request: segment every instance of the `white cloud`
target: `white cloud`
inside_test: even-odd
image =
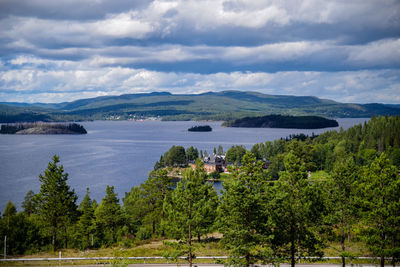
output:
[[[47,102],[52,101],[61,102],[89,96],[120,94],[138,92],[161,91],[170,91],[176,93],[197,93],[207,91],[236,90],[249,90],[272,94],[314,95],[319,97],[348,102],[375,102],[396,103],[400,102],[400,70],[373,70],[330,72],[319,72],[287,71],[274,73],[256,72],[237,72],[206,74],[167,72],[152,71],[144,69],[135,69],[116,66],[102,67],[90,65],[85,65],[81,62],[60,62],[54,63],[27,57],[14,59],[13,64],[25,64],[34,62],[40,64],[57,64],[57,68],[51,70],[30,68],[26,69],[14,69],[0,70],[0,90],[2,98],[7,101],[20,101]]]

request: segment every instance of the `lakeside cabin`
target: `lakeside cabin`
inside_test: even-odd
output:
[[[213,155],[202,158],[203,164],[204,162],[204,167],[207,173],[208,174],[213,172],[217,172],[221,173],[222,172],[229,173],[228,168],[228,166],[232,166],[235,164],[230,163],[226,163],[225,156],[226,155],[217,155],[213,154]],[[263,160],[263,168],[266,169],[270,166],[270,162],[264,159]],[[189,164],[194,171],[195,167],[195,163],[194,161],[189,163]],[[239,166],[241,165],[240,163]]]

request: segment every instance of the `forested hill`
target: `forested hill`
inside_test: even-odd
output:
[[[262,128],[282,128],[305,129],[317,129],[331,127],[337,127],[338,125],[337,121],[317,116],[295,116],[273,115],[266,115],[268,116],[256,117],[248,117],[224,123],[223,126],[232,127]]]
[[[368,104],[354,104],[342,103],[310,96],[269,95],[255,92],[229,91],[211,92],[200,94],[173,94],[166,92],[159,92],[139,94],[129,94],[117,96],[105,96],[94,98],[77,100],[72,102],[50,104],[38,103],[33,104],[0,102],[0,122],[39,121],[58,121],[99,120],[110,119],[114,120],[155,117],[159,117],[164,120],[230,120],[247,117],[271,114],[297,115],[314,115],[326,117],[370,117],[374,115],[400,115],[400,105]]]

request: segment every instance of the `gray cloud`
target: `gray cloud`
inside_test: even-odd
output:
[[[41,101],[65,101],[84,96],[157,90],[169,90],[175,92],[200,92],[206,90],[236,89],[300,95],[310,94],[345,101],[361,102],[377,99],[383,102],[395,102],[399,99],[386,94],[399,95],[398,71],[400,67],[400,2],[396,0],[377,1],[373,0],[340,1],[302,0],[281,1],[277,0],[206,0],[108,1],[98,0],[76,1],[24,0],[18,1],[0,0],[0,97],[9,100],[37,99]],[[288,77],[299,84],[289,83],[284,77]]]

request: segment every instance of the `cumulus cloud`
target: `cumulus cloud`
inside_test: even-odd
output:
[[[342,101],[361,102],[378,100],[393,103],[399,100],[400,34],[400,2],[396,0],[379,1],[371,0],[339,1],[303,0],[282,1],[278,0],[190,0],[116,1],[88,0],[84,2],[75,0],[24,0],[18,1],[2,0],[0,13],[0,97],[5,100],[34,101],[64,101],[89,96],[161,90],[196,93],[211,90],[235,89],[298,95],[314,95]]]
[[[0,71],[0,88],[8,90],[0,90],[2,98],[11,101],[23,101],[23,99],[36,99],[35,101],[49,102],[54,101],[61,96],[63,101],[72,100],[86,96],[91,96],[158,91],[169,91],[177,93],[196,93],[208,91],[235,90],[251,90],[270,94],[301,95],[312,95],[347,102],[375,102],[398,103],[400,99],[400,70],[371,70],[332,72],[310,71],[285,71],[273,73],[259,72],[221,72],[209,74],[169,72],[152,71],[145,69],[138,69],[116,66],[103,67],[86,65],[81,62],[69,62],[45,60],[27,57],[21,57],[5,63],[5,65],[27,65],[31,67],[22,69],[17,68]],[[51,70],[47,68],[37,68],[36,65],[53,66]]]

